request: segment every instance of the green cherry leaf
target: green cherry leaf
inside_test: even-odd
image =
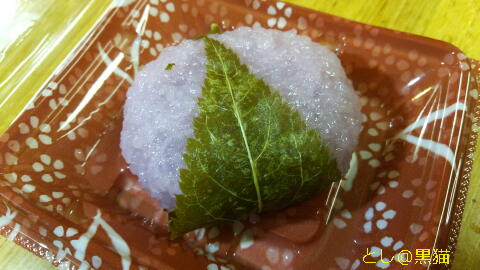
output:
[[[203,36],[207,59],[206,76],[202,90],[202,97],[198,99],[199,116],[193,119],[194,137],[187,139],[186,152],[183,156],[187,169],[180,169],[180,187],[183,193],[176,196],[177,207],[169,216],[169,228],[172,238],[176,238],[192,230],[218,223],[235,221],[252,211],[260,212],[278,210],[312,197],[321,189],[329,188],[331,183],[341,177],[334,158],[329,152],[320,135],[317,131],[308,127],[298,111],[294,110],[283,100],[278,92],[271,90],[267,84],[249,71],[246,65],[242,64],[236,54],[217,40]]]

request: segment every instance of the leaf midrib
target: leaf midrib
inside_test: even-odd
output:
[[[246,150],[248,155],[249,162],[252,170],[252,176],[256,192],[257,199],[258,205],[258,211],[261,212],[263,207],[262,199],[261,198],[260,187],[258,181],[258,173],[255,161],[253,160],[249,145],[248,139],[245,132],[243,125],[242,119],[240,116],[235,98],[233,94],[233,89],[228,75],[226,70],[226,66],[221,55],[218,51],[214,43],[210,41],[210,40],[207,36],[206,39],[211,45],[214,49],[216,54],[219,59],[222,66],[222,70],[224,74],[227,84],[228,89],[232,100],[232,105],[236,119],[241,131]]]

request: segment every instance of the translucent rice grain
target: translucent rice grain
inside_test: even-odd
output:
[[[175,208],[175,194],[180,194],[178,169],[184,167],[183,154],[187,137],[193,137],[192,118],[197,115],[197,99],[201,94],[201,89],[204,80],[206,60],[203,41],[193,41],[189,40],[173,47],[166,48],[157,59],[149,63],[140,71],[128,92],[124,112],[124,121],[121,136],[122,153],[134,174],[138,175],[140,184],[168,210]],[[279,91],[288,103],[302,114],[310,127],[317,129],[337,161],[340,170],[346,174],[352,153],[356,147],[361,126],[361,117],[359,100],[336,55],[323,46],[313,42],[308,37],[296,35],[295,31],[285,32],[255,28],[242,27],[233,31],[212,36],[237,53],[243,63],[247,65],[252,73],[261,78],[275,90]],[[164,70],[169,63],[175,64],[171,70]]]

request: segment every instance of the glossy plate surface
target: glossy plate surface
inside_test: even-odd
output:
[[[118,1],[80,46],[75,55],[45,87],[41,89],[0,138],[0,159],[1,187],[0,224],[7,224],[0,232],[41,257],[50,258],[64,269],[75,269],[89,266],[98,269],[216,269],[227,267],[265,269],[313,269],[321,264],[324,269],[371,269],[372,265],[382,268],[400,269],[401,265],[395,261],[385,266],[376,255],[366,259],[376,264],[364,264],[362,259],[367,249],[377,251],[382,248],[384,258],[390,258],[402,250],[440,248],[453,250],[458,231],[474,146],[470,132],[478,94],[474,80],[473,62],[455,47],[442,42],[361,24],[280,2],[257,1],[209,0],[168,2],[139,0],[135,2]],[[283,30],[295,29],[337,52],[348,75],[361,95],[364,121],[359,145],[351,161],[351,169],[337,190],[323,192],[315,199],[270,216],[250,216],[245,222],[199,230],[179,241],[170,241],[166,229],[166,212],[137,185],[121,156],[118,144],[125,93],[139,68],[158,56],[165,47],[207,32],[211,23],[219,23],[225,31],[242,25],[267,27]],[[411,263],[411,269],[424,269],[421,265]],[[328,205],[334,205],[331,215]]]

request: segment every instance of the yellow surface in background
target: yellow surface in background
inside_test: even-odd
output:
[[[111,0],[29,0],[5,0],[1,2],[0,17],[0,134],[23,108],[34,92],[44,84],[55,69],[88,31],[105,10]],[[480,0],[474,0],[347,0],[287,0],[289,2],[361,22],[431,37],[453,43],[472,58],[480,59]],[[480,199],[480,160],[478,150],[462,229],[458,244],[454,269],[461,270],[480,269],[480,208],[478,203]],[[0,237],[0,270],[34,269],[38,270],[55,268],[5,239]],[[34,15],[36,19],[31,21],[26,14]]]
[[[22,110],[37,89],[41,88],[75,46],[90,29],[106,10],[111,0],[85,0],[81,1],[73,0],[1,0],[0,5],[0,135]]]

